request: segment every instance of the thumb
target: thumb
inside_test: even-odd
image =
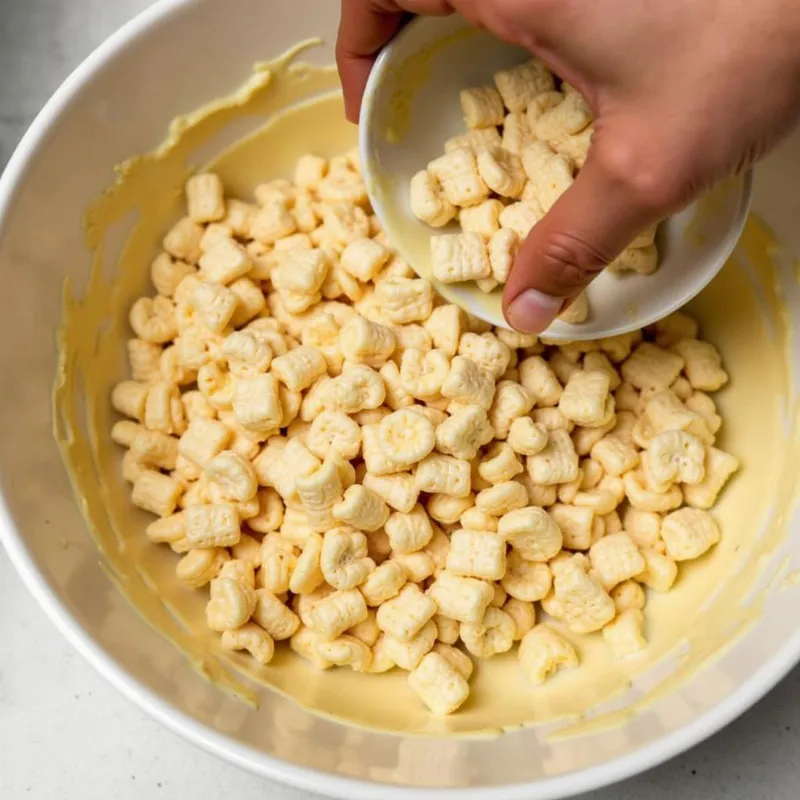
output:
[[[606,139],[593,143],[586,162],[571,186],[533,228],[520,249],[505,287],[503,302],[505,319],[515,330],[528,333],[542,333],[555,318],[645,227],[664,218],[673,204],[674,175],[668,178],[666,169],[658,166],[659,155],[639,154],[635,146],[605,129]]]

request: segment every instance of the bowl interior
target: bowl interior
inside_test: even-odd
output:
[[[367,87],[361,117],[361,153],[368,175],[368,188],[376,213],[403,256],[421,276],[431,278],[429,241],[432,234],[459,232],[456,222],[437,232],[416,218],[409,208],[409,186],[412,176],[444,151],[444,141],[466,130],[458,98],[461,89],[492,84],[493,74],[528,60],[527,51],[505,44],[488,33],[468,28],[460,16],[440,18],[420,17],[409,23],[380,55]],[[665,222],[659,230],[660,269],[651,276],[602,274],[589,288],[590,318],[579,326],[556,321],[546,333],[553,340],[589,339],[621,333],[645,326],[680,307],[698,293],[715,276],[732,251],[744,225],[750,198],[750,174],[726,182],[707,196]],[[507,327],[501,308],[501,288],[486,295],[471,282],[462,284],[435,284],[439,292],[471,313],[496,325]]]
[[[14,389],[0,393],[0,532],[16,566],[57,624],[111,681],[153,715],[199,744],[249,769],[337,796],[374,798],[376,788],[356,781],[384,783],[380,796],[391,796],[391,787],[477,787],[483,796],[545,798],[585,790],[635,772],[677,753],[744,710],[797,660],[800,636],[785,604],[797,601],[798,584],[784,580],[800,554],[794,498],[797,453],[795,365],[798,345],[789,326],[799,298],[790,257],[768,269],[763,234],[754,224],[732,262],[693,305],[707,337],[720,347],[733,380],[719,402],[727,425],[719,443],[739,456],[745,465],[718,510],[725,536],[712,561],[687,569],[675,594],[656,599],[650,624],[651,641],[665,657],[640,674],[626,693],[596,704],[585,683],[570,684],[574,712],[566,719],[500,733],[474,706],[469,737],[454,737],[447,726],[421,731],[403,686],[376,681],[361,701],[359,685],[346,675],[340,684],[287,658],[279,662],[267,688],[214,657],[208,640],[192,637],[202,614],[202,600],[172,594],[175,555],[144,542],[145,516],[131,507],[120,474],[119,455],[104,435],[112,416],[106,400],[110,387],[125,374],[125,310],[147,287],[147,262],[178,212],[180,187],[189,170],[214,160],[239,193],[275,175],[276,163],[310,149],[339,149],[354,141],[355,131],[340,120],[300,136],[291,115],[278,120],[268,91],[254,105],[233,92],[247,77],[253,65],[312,35],[330,40],[301,59],[320,64],[331,63],[337,8],[324,0],[303,0],[268,12],[262,0],[197,0],[165,4],[95,61],[37,124],[0,186],[0,268],[10,297],[0,321],[0,362]],[[114,181],[113,167],[136,153],[149,153],[163,140],[170,120],[227,95],[179,150],[147,160],[137,191],[110,208],[101,228],[83,230],[83,214]],[[782,189],[800,152],[797,138],[763,168],[757,206],[795,253],[800,252],[798,188]],[[478,693],[510,710],[528,709],[527,719],[553,719],[551,705],[565,700],[515,684],[501,693],[503,663],[479,674]],[[60,364],[53,334],[62,317],[64,281],[69,280],[70,358]],[[407,720],[390,733],[369,729],[375,719]],[[71,480],[52,435],[53,423],[67,448]],[[303,83],[310,98],[331,87],[326,79]],[[67,375],[53,402],[54,375]],[[232,694],[257,697],[257,711]],[[256,132],[246,145],[226,152],[227,147]],[[327,100],[329,113],[340,115],[339,100]],[[206,679],[204,672],[232,690],[228,694]],[[271,119],[271,133],[256,134]],[[342,724],[339,715],[363,724]]]

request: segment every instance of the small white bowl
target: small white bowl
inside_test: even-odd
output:
[[[525,50],[506,44],[486,32],[470,29],[458,14],[447,17],[419,17],[412,20],[380,54],[368,81],[360,117],[360,149],[372,205],[385,230],[406,261],[422,276],[431,279],[429,239],[432,235],[458,232],[457,222],[437,231],[415,217],[409,207],[409,183],[414,174],[443,152],[444,141],[466,130],[458,98],[461,89],[491,84],[495,72],[520,64],[531,57]],[[733,250],[743,228],[750,203],[752,176],[749,172],[727,182],[660,226],[658,240],[661,261],[658,271],[650,276],[601,274],[587,290],[591,316],[579,326],[556,320],[545,333],[554,341],[599,338],[638,329],[674,311],[700,292],[717,274]],[[502,286],[487,295],[473,283],[446,284],[433,280],[437,291],[469,312],[497,326],[508,327],[501,306]]]

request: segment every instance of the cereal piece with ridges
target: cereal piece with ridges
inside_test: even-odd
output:
[[[707,451],[705,459],[705,477],[701,482],[683,487],[683,494],[686,503],[693,507],[703,509],[710,509],[715,503],[720,493],[729,479],[739,469],[739,461],[732,455],[716,448],[710,447]]]
[[[500,147],[493,147],[478,152],[477,159],[478,169],[482,179],[492,191],[503,197],[516,199],[521,194],[526,178],[521,161],[518,156]]]
[[[541,356],[531,356],[520,363],[519,367],[521,383],[533,398],[537,406],[542,407],[557,406],[562,395],[563,389],[551,367]]]
[[[488,658],[497,654],[507,652],[513,646],[516,629],[516,624],[512,618],[499,608],[489,607],[480,623],[462,623],[460,630],[461,638],[469,652],[477,657]]]
[[[623,475],[623,480],[626,496],[631,505],[637,510],[665,513],[680,507],[683,501],[683,494],[679,486],[673,485],[667,491],[659,492],[649,489],[640,470],[634,470]]]
[[[455,206],[462,207],[467,207],[478,204],[489,196],[489,190],[480,176],[475,155],[471,150],[464,148],[449,152],[429,163],[428,170],[440,184],[447,200]]]
[[[553,75],[542,62],[537,59],[533,59],[518,66],[494,74],[494,81],[506,107],[513,112],[521,112],[541,93],[554,90],[555,85]]]
[[[494,596],[493,586],[482,580],[457,574],[451,570],[447,568],[440,572],[436,579],[427,592],[436,604],[440,612],[449,618],[461,622],[468,622],[477,623],[481,621]]]
[[[506,567],[506,547],[505,540],[494,533],[460,529],[451,533],[451,542],[446,564],[447,570],[457,575],[492,580],[499,580],[503,577]]]
[[[377,494],[394,510],[405,513],[412,511],[416,504],[419,492],[415,484],[414,477],[410,474],[401,472],[401,473],[382,476],[368,473],[363,478],[363,485]]]
[[[459,622],[442,614],[436,614],[433,619],[437,627],[437,644],[442,643],[448,645],[455,645],[460,637],[460,627]]]
[[[466,149],[476,154],[489,147],[495,147],[500,145],[502,140],[499,132],[496,127],[488,127],[468,130],[467,132],[452,137],[445,142],[444,149],[445,153],[449,153],[455,150]]]
[[[609,415],[609,408],[613,411],[613,399],[609,393],[609,377],[605,372],[576,370],[571,374],[560,398],[558,408],[566,418],[580,425],[588,427],[598,427],[606,423]]]
[[[137,432],[130,446],[130,455],[143,467],[153,467],[165,470],[173,470],[177,468],[177,460],[179,455],[178,446],[179,440],[172,436],[160,432],[143,429]]]
[[[181,558],[176,567],[176,579],[189,588],[199,588],[209,583],[219,572],[224,562],[230,558],[226,550],[222,548],[195,548],[190,550]]]
[[[650,275],[658,269],[659,254],[655,243],[644,247],[638,248],[628,247],[608,265],[608,269],[615,274],[633,273],[640,275]]]
[[[536,423],[528,416],[523,416],[513,420],[509,428],[507,442],[514,451],[520,455],[533,456],[541,452],[546,446],[548,439],[548,431],[542,426]]]
[[[182,491],[181,485],[172,478],[154,470],[143,469],[134,480],[131,498],[133,504],[160,517],[169,517],[175,510]]]
[[[384,381],[386,392],[386,405],[394,411],[410,406],[414,404],[414,399],[404,388],[401,374],[397,364],[393,361],[389,361],[380,368],[379,372]]]
[[[521,154],[523,167],[531,182],[534,194],[544,214],[550,210],[556,202],[573,184],[573,164],[568,157],[554,152],[548,145],[542,142],[533,142],[525,147]]]
[[[368,320],[360,316],[356,316],[342,327],[339,337],[341,351],[345,358],[351,362],[362,363],[375,368],[382,366],[393,352],[396,344],[394,333],[388,326]]]
[[[321,558],[323,539],[318,533],[311,533],[307,538],[301,554],[297,559],[294,570],[291,575],[289,588],[295,595],[308,595],[316,591],[324,582],[324,578],[321,568]]]
[[[413,322],[426,320],[430,316],[433,305],[433,292],[430,284],[426,280],[399,277],[383,279],[376,285],[375,297],[381,311],[393,325],[406,325]]]
[[[690,508],[682,508],[664,516],[661,527],[661,536],[666,546],[666,554],[675,561],[693,560],[703,555],[720,540],[720,533],[718,525],[710,513],[702,509]]]
[[[285,199],[273,198],[254,211],[249,222],[249,231],[250,237],[264,244],[273,244],[278,240],[294,233],[297,229],[296,222],[288,207]]]
[[[402,642],[410,642],[433,617],[437,610],[436,603],[429,597],[422,593],[417,585],[410,583],[404,586],[398,595],[382,604],[378,609],[376,618],[379,628],[389,636]]]
[[[505,113],[503,101],[498,91],[492,87],[474,87],[460,91],[460,102],[466,125],[470,129],[495,127],[502,124]]]
[[[457,211],[456,207],[446,196],[437,178],[429,170],[425,169],[417,172],[411,179],[409,191],[409,200],[411,211],[417,218],[431,226],[437,228],[443,227],[455,218]]]
[[[431,336],[435,348],[440,350],[451,358],[456,354],[461,336],[465,327],[465,316],[463,311],[457,306],[450,304],[447,304],[434,308],[429,318],[422,323]]]
[[[544,111],[532,127],[536,138],[545,142],[556,141],[562,138],[579,133],[593,122],[593,114],[586,101],[578,92],[567,94],[563,101]]]
[[[611,622],[602,629],[603,637],[617,658],[624,659],[637,654],[647,647],[647,641],[643,635],[642,630],[644,622],[644,616],[641,610],[634,608],[630,608],[623,611]]]
[[[313,629],[325,640],[330,641],[337,638],[347,630],[367,619],[368,615],[367,607],[363,597],[356,588],[344,591],[337,591],[321,599],[313,605],[310,612]]]
[[[509,597],[502,606],[502,610],[514,621],[515,626],[514,641],[521,641],[530,630],[532,630],[536,623],[536,612],[534,604],[530,602],[522,601],[513,597]]]
[[[502,229],[512,231],[521,240],[526,238],[532,228],[543,217],[544,212],[538,200],[523,200],[507,205],[498,218]]]
[[[282,412],[277,383],[274,376],[270,374],[260,374],[249,378],[237,379],[234,385],[233,410],[238,424],[248,430],[261,433],[271,433],[277,431],[282,419]]]
[[[459,498],[467,497],[470,493],[471,479],[471,469],[468,461],[439,454],[430,454],[418,464],[415,475],[415,482],[419,491],[444,494]]]
[[[635,448],[612,433],[604,437],[593,445],[591,452],[592,458],[601,464],[606,473],[613,476],[621,476],[625,473],[634,469],[639,463],[639,456]]]
[[[228,501],[245,502],[255,497],[257,490],[257,483],[256,476],[250,462],[231,450],[223,450],[206,463],[204,470],[204,474],[211,487],[218,489],[221,499]]]
[[[411,688],[422,700],[431,712],[438,716],[444,716],[454,713],[466,700],[469,695],[469,688],[466,678],[453,663],[438,652],[429,652],[409,675],[408,681]]]
[[[635,577],[637,581],[654,590],[662,593],[670,590],[674,584],[678,573],[678,568],[676,562],[666,554],[650,549],[643,549],[641,553],[646,563],[646,569],[639,575]]]
[[[676,482],[688,484],[696,484],[701,482],[705,476],[705,448],[702,442],[694,436],[684,431],[665,431],[652,438],[648,444],[646,468],[658,488],[668,488],[671,483]]]
[[[200,244],[204,231],[200,225],[187,216],[177,222],[166,235],[163,241],[164,250],[175,259],[193,264],[197,263],[202,254]]]
[[[337,464],[333,458],[326,458],[323,464],[306,475],[298,475],[295,480],[295,489],[305,512],[308,523],[313,529],[321,533],[331,529],[335,524],[333,514],[333,506],[342,499],[343,490],[341,478]]]
[[[424,351],[412,347],[403,352],[400,363],[400,371],[402,386],[408,394],[417,399],[425,401],[439,396],[450,369],[450,362],[445,353],[436,349]]]
[[[728,381],[728,373],[722,368],[721,356],[712,344],[694,339],[682,339],[674,344],[671,349],[682,357],[685,361],[684,371],[690,383],[695,390],[708,391],[716,391],[723,387]]]
[[[156,344],[165,344],[177,336],[178,331],[174,306],[170,299],[159,295],[154,298],[144,297],[138,299],[131,308],[128,317],[131,328],[139,339]]]
[[[455,356],[449,366],[449,370],[441,388],[442,395],[463,405],[477,405],[488,411],[491,407],[495,392],[495,381],[494,376],[471,359],[464,356]]]
[[[506,572],[501,581],[502,587],[510,596],[526,602],[535,602],[545,597],[551,589],[552,577],[550,569],[547,563],[533,562],[524,559],[518,550],[512,549],[506,560]]]
[[[494,434],[485,410],[480,405],[469,405],[454,413],[437,427],[435,433],[437,449],[443,453],[462,459],[471,459],[475,457],[479,448],[492,440]]]
[[[640,390],[647,390],[655,392],[666,390],[677,378],[686,363],[683,357],[659,347],[649,342],[644,342],[638,346],[623,364],[621,370],[622,378]]]
[[[606,536],[593,544],[589,552],[592,574],[607,591],[612,589],[619,584],[632,578],[644,571],[646,565],[644,560],[633,540],[626,533],[617,533]]]
[[[613,601],[598,582],[586,573],[583,562],[576,560],[580,557],[574,557],[559,567],[554,576],[554,587],[555,597],[561,607],[564,621],[572,632],[580,634],[590,633],[600,629],[608,623],[616,614],[616,609]]]
[[[479,492],[476,498],[476,506],[481,510],[496,517],[500,517],[515,509],[524,508],[528,503],[529,499],[525,487],[520,483],[514,480],[511,480],[496,484]]]
[[[258,625],[252,622],[248,622],[236,629],[223,631],[221,639],[221,646],[227,650],[246,650],[261,665],[268,665],[273,658],[275,646],[272,637]]]
[[[341,526],[327,531],[324,536],[321,557],[321,568],[326,581],[335,588],[341,591],[351,589],[361,584],[375,568],[375,563],[367,554],[367,540],[364,534],[348,526]]]
[[[496,386],[496,390],[492,405],[489,411],[489,418],[495,433],[495,438],[502,440],[508,438],[513,422],[520,418],[525,418],[532,422],[526,415],[531,411],[534,401],[526,389],[520,384],[514,381],[506,380],[500,380]],[[545,439],[542,443],[542,448],[546,440],[546,433]]]
[[[407,408],[393,412],[382,420],[379,426],[379,442],[385,456],[391,461],[405,468],[423,460],[435,448],[435,430],[433,424],[424,416]]]
[[[361,485],[352,485],[345,491],[343,499],[332,508],[333,517],[338,521],[364,531],[372,532],[382,528],[389,516],[389,508],[381,497],[373,491]]]
[[[389,260],[391,256],[391,252],[376,241],[366,238],[361,238],[350,242],[344,250],[340,258],[341,266],[352,276],[362,282],[367,282],[375,279],[383,267]]]
[[[520,236],[512,229],[502,228],[493,234],[488,243],[488,253],[492,278],[500,284],[505,283],[515,260],[520,246]]]
[[[220,631],[233,630],[245,624],[253,613],[256,605],[256,593],[249,587],[229,578],[214,578],[210,583],[210,599],[206,608],[206,623],[211,630]]]
[[[407,582],[408,576],[404,566],[395,560],[387,560],[373,571],[362,584],[359,589],[369,607],[378,607],[396,596]]]
[[[592,543],[593,529],[595,513],[593,509],[585,506],[575,506],[567,504],[559,503],[554,505],[549,509],[549,513],[562,533],[564,547],[574,550],[588,550]]]
[[[245,275],[252,269],[253,263],[251,258],[246,249],[232,239],[226,238],[221,240],[203,254],[199,261],[200,273],[203,280],[226,285]]]
[[[527,560],[531,561],[546,562],[558,554],[562,546],[563,538],[561,530],[556,523],[544,509],[532,506],[513,510],[502,516],[498,523],[498,534]]]
[[[519,650],[519,656],[520,664],[527,677],[536,685],[541,685],[559,669],[568,669],[577,667],[579,663],[577,654],[573,646],[548,625],[538,625],[523,637]]]
[[[493,485],[509,481],[519,474],[524,471],[524,467],[517,457],[513,449],[506,442],[498,441],[492,444],[479,464],[478,471],[480,476]]]
[[[505,372],[511,360],[511,351],[506,345],[499,341],[495,335],[491,333],[477,334],[466,331],[461,337],[459,344],[458,354],[471,360],[491,374],[495,379],[499,379]]]
[[[486,243],[478,233],[468,232],[460,234],[450,234],[433,236],[430,240],[431,256],[431,268],[433,277],[445,284],[488,278],[491,274],[491,270]]]
[[[161,379],[161,371],[160,366],[163,349],[159,344],[136,338],[128,340],[126,347],[132,380],[148,383],[156,382]]]
[[[426,553],[422,551],[409,554],[392,554],[392,560],[402,565],[406,572],[408,579],[411,583],[420,584],[432,575],[435,569],[433,559]]]
[[[477,205],[466,208],[460,210],[458,217],[459,224],[463,233],[476,233],[486,240],[500,229],[499,216],[505,207],[499,199],[487,199]]]
[[[433,535],[433,529],[427,514],[422,506],[417,504],[409,513],[393,512],[389,517],[384,527],[390,541],[392,550],[398,553],[411,553],[423,549],[430,541]]]
[[[436,641],[437,629],[434,621],[430,620],[423,627],[415,637],[408,642],[404,642],[391,636],[384,635],[384,647],[388,658],[401,668],[409,671],[414,669],[418,666],[422,659],[433,647]]]
[[[551,485],[571,482],[577,478],[579,469],[579,459],[571,438],[565,430],[558,429],[550,431],[545,447],[537,454],[527,457],[527,470],[533,482],[540,485]]]

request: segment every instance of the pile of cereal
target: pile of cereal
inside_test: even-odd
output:
[[[558,346],[487,325],[444,302],[393,253],[370,211],[356,159],[352,155],[328,160],[308,155],[298,162],[293,183],[277,181],[257,187],[253,204],[226,197],[216,174],[197,174],[187,184],[188,214],[168,233],[150,274],[157,295],[136,300],[129,315],[135,337],[127,343],[132,378],[114,387],[111,402],[121,416],[111,434],[126,450],[122,468],[135,504],[159,517],[146,528],[148,538],[181,554],[175,575],[187,587],[208,591],[207,622],[225,648],[245,650],[266,666],[280,641],[322,669],[343,665],[368,674],[407,669],[411,687],[435,714],[452,713],[467,699],[473,657],[488,658],[519,645],[520,666],[535,685],[578,661],[580,635],[599,631],[622,659],[644,648],[645,588],[665,593],[675,582],[679,562],[700,557],[721,535],[709,510],[738,463],[713,445],[721,422],[710,394],[728,381],[715,347],[697,339],[696,322],[679,312],[645,332]]]
[[[582,96],[564,81],[557,90],[555,76],[537,59],[494,75],[495,87],[481,87],[462,90],[460,100],[468,132],[445,142],[445,153],[415,175],[410,183],[410,207],[416,217],[437,229],[457,220],[463,232],[431,237],[432,275],[444,284],[472,280],[486,293],[505,283],[521,241],[570,185],[585,161],[593,131],[591,110]],[[652,273],[659,266],[654,226],[641,234],[610,266],[612,272]],[[569,311],[568,322],[584,322],[589,310],[584,299]]]

